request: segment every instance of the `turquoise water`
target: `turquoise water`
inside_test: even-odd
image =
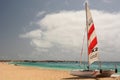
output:
[[[87,67],[87,62],[83,62],[80,66],[80,63],[78,62],[15,62],[11,63],[14,64],[26,66],[39,67],[53,69],[66,70],[81,69],[87,69],[86,65]],[[120,72],[120,62],[102,62],[101,64],[101,68],[104,69],[115,69],[115,65],[117,65],[118,72]],[[93,64],[90,66],[90,69],[99,69],[99,66],[97,62]]]

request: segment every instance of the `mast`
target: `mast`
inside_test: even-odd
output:
[[[87,0],[85,1],[85,5],[86,17],[86,34],[88,39],[88,33],[87,34],[88,28],[88,21],[87,14],[88,16],[87,12],[87,8],[88,2]],[[89,62],[89,57],[88,60],[88,71],[89,69],[89,65],[90,67]],[[87,41],[87,54],[88,52],[88,40]]]

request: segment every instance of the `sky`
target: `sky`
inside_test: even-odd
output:
[[[76,60],[80,60],[80,56],[85,28],[86,24],[85,23],[86,16],[85,18],[85,11],[84,4],[85,0],[0,0],[0,59],[22,60]],[[120,61],[120,41],[120,25],[119,27],[120,23],[119,21],[120,17],[120,8],[119,6],[120,0],[88,0],[94,23],[98,40],[98,44],[100,60],[107,61]],[[87,58],[86,46],[84,46],[84,50],[83,54],[86,56],[82,58]]]

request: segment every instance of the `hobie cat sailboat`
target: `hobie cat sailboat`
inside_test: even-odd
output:
[[[98,54],[97,37],[95,33],[95,29],[92,17],[90,10],[88,6],[88,2],[86,0],[85,4],[86,14],[86,25],[87,29],[86,27],[87,31],[86,29],[87,33],[87,40],[88,54],[88,64],[87,68],[89,69],[85,70],[75,70],[71,71],[71,73],[70,74],[74,76],[89,77],[94,77],[101,76],[108,77],[117,72],[117,69],[113,70],[102,70],[101,68],[98,70],[91,70],[90,71],[89,66],[96,61],[99,61]]]

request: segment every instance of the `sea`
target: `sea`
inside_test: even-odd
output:
[[[81,62],[83,63],[72,61],[74,62],[70,61],[64,61],[66,62],[62,61],[64,62],[11,62],[10,64],[20,65],[23,66],[28,66],[40,68],[54,69],[61,70],[68,70],[69,71],[77,69],[87,69],[87,64],[88,66],[87,62]],[[120,62],[104,62],[98,63],[100,62],[97,62],[93,63],[90,67],[90,69],[94,69],[92,70],[97,69],[101,69],[99,68],[107,70],[108,69],[113,69],[114,70],[117,66],[118,72],[119,74],[120,72]]]

